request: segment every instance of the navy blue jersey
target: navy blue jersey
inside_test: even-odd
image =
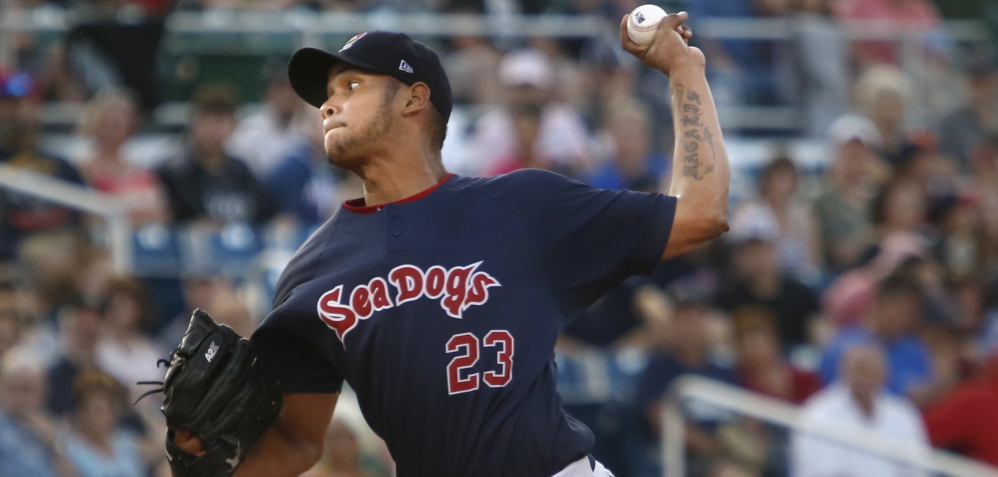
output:
[[[592,432],[563,412],[555,385],[554,348],[557,336],[571,318],[629,275],[648,272],[661,258],[673,221],[676,199],[664,195],[596,189],[549,172],[530,170],[484,179],[449,176],[436,187],[406,201],[367,208],[343,207],[302,246],[285,270],[277,286],[274,309],[253,337],[265,366],[281,379],[286,393],[337,392],[345,379],[356,392],[367,423],[384,440],[397,464],[398,476],[549,476],[588,453],[593,444]]]

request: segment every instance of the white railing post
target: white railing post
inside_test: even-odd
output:
[[[132,269],[132,227],[126,213],[126,206],[109,198],[102,194],[84,186],[67,182],[23,168],[0,164],[0,188],[11,190],[22,194],[29,195],[60,204],[67,207],[100,216],[105,219],[108,229],[108,247],[112,253],[115,269],[121,273],[130,273]]]
[[[681,398],[668,398],[665,403],[662,426],[663,430],[662,447],[662,454],[665,461],[663,467],[664,477],[685,477],[686,472],[685,451],[685,419],[681,407]]]

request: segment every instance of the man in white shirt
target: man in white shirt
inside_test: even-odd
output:
[[[295,116],[303,105],[292,89],[286,75],[282,74],[275,76],[270,82],[263,107],[258,111],[241,119],[227,144],[227,152],[243,160],[250,168],[257,179],[264,180],[269,178],[274,169],[295,152],[307,141],[307,137],[295,125]]]
[[[905,399],[888,394],[884,387],[887,374],[887,365],[883,351],[872,343],[854,347],[844,354],[840,362],[840,380],[814,396],[805,403],[803,410],[803,421],[816,424],[865,429],[896,441],[910,443],[913,452],[926,452],[927,440],[922,418],[914,406]],[[864,450],[862,443],[848,446],[800,433],[794,436],[791,460],[793,477],[912,477],[925,475],[922,470]]]

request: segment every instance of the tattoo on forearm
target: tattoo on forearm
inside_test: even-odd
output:
[[[689,91],[687,95],[687,100],[688,100],[697,104],[698,105],[702,105],[702,103],[699,94],[693,91]]]
[[[682,137],[677,139],[683,141],[682,172],[684,177],[689,177],[698,181],[714,170],[714,164],[716,157],[716,152],[714,143],[715,133],[711,131],[709,127],[703,125],[701,121],[701,111],[702,101],[700,95],[694,91],[686,91],[685,85],[676,83],[674,98],[682,103],[678,106],[682,113],[679,119],[683,132]],[[701,143],[705,143],[710,150],[710,157],[701,157],[701,155],[706,156],[706,148],[701,147]]]

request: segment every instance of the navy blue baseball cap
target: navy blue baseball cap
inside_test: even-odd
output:
[[[452,95],[449,81],[437,55],[433,50],[401,33],[375,31],[356,34],[336,54],[313,48],[301,48],[291,58],[288,68],[288,77],[295,92],[308,103],[318,108],[327,100],[328,73],[335,64],[342,62],[364,69],[391,76],[408,85],[420,82],[427,84],[431,94],[430,100],[445,118],[449,118],[452,108]]]

